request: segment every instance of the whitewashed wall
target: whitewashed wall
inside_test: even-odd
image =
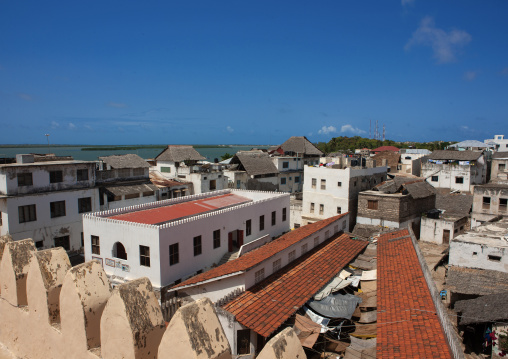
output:
[[[502,244],[500,239],[500,245],[488,244],[487,242],[481,243],[475,243],[456,240],[452,240],[450,244],[449,264],[456,266],[482,269],[495,270],[503,272],[508,272],[508,247],[506,244]],[[502,257],[499,262],[490,260],[488,257],[490,255]]]

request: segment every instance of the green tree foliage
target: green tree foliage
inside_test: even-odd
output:
[[[223,161],[233,157],[233,155],[228,153],[224,153],[226,154],[220,156],[222,162]]]
[[[408,148],[427,149],[431,151],[444,149],[455,142],[438,141],[428,142],[412,142],[408,141],[404,142],[399,142],[388,140],[383,141],[356,136],[352,137],[341,136],[332,138],[328,143],[322,142],[318,142],[316,145],[322,152],[327,153],[336,152],[353,153],[356,149],[360,149],[364,148],[373,149],[383,146],[393,146],[399,148]]]

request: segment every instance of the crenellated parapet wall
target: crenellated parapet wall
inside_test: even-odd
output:
[[[166,328],[160,307],[150,282],[147,278],[140,278],[118,286],[113,289],[100,263],[93,260],[72,268],[65,251],[61,248],[37,251],[31,239],[13,242],[3,236],[0,240],[0,286],[2,290],[0,294],[0,340],[16,357],[31,358],[83,358],[90,359],[105,358],[168,358],[172,359],[189,358],[232,359],[231,349],[212,302],[207,298],[187,304],[178,310]],[[297,348],[286,348],[291,352],[302,349],[297,342]]]

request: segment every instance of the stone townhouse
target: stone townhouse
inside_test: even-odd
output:
[[[471,227],[476,227],[499,216],[504,216],[508,215],[508,183],[505,184],[501,183],[489,183],[479,186],[475,186],[473,198],[473,208],[471,218]]]

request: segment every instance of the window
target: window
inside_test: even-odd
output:
[[[84,198],[78,198],[78,212],[81,213],[91,212],[92,210],[91,197],[86,197]]]
[[[281,180],[280,184],[283,185],[287,184],[286,183],[286,177],[282,177]]]
[[[356,187],[357,183],[358,182],[354,181],[354,187]]]
[[[193,238],[194,256],[198,256],[198,255],[202,254],[202,238],[201,236],[197,236]]]
[[[67,251],[71,250],[70,249],[70,237],[68,236],[62,236],[60,237],[55,237],[54,239],[54,243],[55,247],[62,247]]]
[[[319,237],[315,237],[314,240],[314,247],[318,246],[319,244]]]
[[[283,166],[281,167],[285,168],[289,168],[289,162],[283,162]]]
[[[300,224],[298,223],[294,223],[294,229],[299,228],[300,228]]]
[[[317,180],[316,178],[312,178],[312,188],[314,189],[316,188]]]
[[[264,268],[260,269],[260,270],[255,272],[255,283],[258,283],[264,279]]]
[[[341,208],[342,207],[337,207],[337,214],[341,214],[342,213]]]
[[[287,220],[287,209],[285,206],[282,210],[282,220],[283,222]]]
[[[161,172],[164,173],[171,173],[171,167],[169,167],[161,166]]]
[[[0,226],[2,226],[2,212],[0,212]]]
[[[113,256],[120,259],[127,260],[127,255],[126,250],[124,246],[121,242],[116,242],[113,247]]]
[[[241,180],[237,180],[236,183],[236,188],[239,189],[241,188]]]
[[[18,186],[29,186],[33,185],[33,182],[32,173],[18,173],[17,176]]]
[[[147,197],[156,195],[155,194],[154,191],[146,191],[144,192],[143,193],[143,197]]]
[[[39,240],[41,241],[36,241],[35,244],[36,248],[43,248],[44,244],[43,240]]]
[[[378,208],[378,201],[376,200],[368,200],[368,209],[377,210]]]
[[[482,209],[490,209],[491,198],[489,197],[483,197],[483,204]]]
[[[338,187],[341,187],[342,186],[342,182],[339,181],[337,184]]]
[[[250,219],[246,221],[246,236],[250,236],[252,232],[252,222]]]
[[[100,255],[100,238],[97,236],[91,235],[91,250],[92,254],[95,254]]]
[[[49,172],[50,178],[50,183],[58,183],[63,182],[63,172],[61,171],[51,171]]]
[[[264,230],[264,215],[261,215],[259,218],[259,230],[262,231]]]
[[[315,207],[314,203],[311,203],[310,206],[310,212],[313,213],[314,213],[314,205]]]
[[[133,171],[133,176],[144,176],[145,172],[145,169],[143,168],[134,168]]]
[[[498,167],[499,172],[500,171],[504,171],[505,169],[505,164],[499,164]]]
[[[508,199],[506,198],[500,198],[499,201],[499,211],[507,211]]]
[[[324,204],[320,204],[319,210],[319,214],[322,215],[323,215],[324,211]]]
[[[140,259],[140,265],[143,266],[150,267],[150,248],[147,246],[140,245],[139,247]]]
[[[131,199],[138,198],[140,197],[140,193],[132,193],[130,194],[125,194],[124,199],[125,197],[125,200]]]
[[[65,201],[58,201],[54,202],[50,202],[50,217],[53,218],[64,216],[66,215],[65,205]]]
[[[281,267],[281,259],[278,259],[273,262],[273,273],[274,273],[280,269]]]
[[[273,211],[271,214],[271,224],[272,226],[276,225],[276,211]]]
[[[170,266],[173,265],[178,264],[179,262],[179,245],[180,244],[176,243],[169,246],[169,258]]]
[[[85,181],[89,179],[88,173],[88,169],[78,169],[77,172],[77,181]]]
[[[123,178],[129,177],[131,176],[131,172],[129,168],[125,168],[127,169],[118,169],[118,177]]]
[[[438,182],[439,177],[437,176],[432,176],[431,179],[432,182]]]
[[[501,260],[501,256],[492,255],[488,255],[488,260],[496,262],[500,262]]]
[[[308,250],[308,246],[309,245],[305,244],[301,246],[301,253],[302,255],[306,253]]]
[[[300,183],[300,177],[299,176],[295,176],[295,183]]]
[[[36,215],[36,206],[37,205],[34,204],[30,205],[20,206],[18,207],[19,219],[19,223],[23,223],[28,222],[35,221],[37,220]]]
[[[325,179],[321,179],[321,188],[322,190],[326,189],[326,181]]]
[[[294,250],[290,252],[289,251],[288,258],[288,262],[292,262],[295,258],[296,254],[296,251]]]
[[[239,355],[246,354],[250,354],[250,329],[243,329],[237,331],[237,354]]]
[[[325,239],[331,238],[330,237],[330,232],[329,231],[325,231]]]
[[[458,184],[463,184],[464,182],[464,178],[462,177],[455,177],[455,183]]]
[[[342,228],[343,230],[346,229],[346,222],[344,222],[346,221],[342,222]]]
[[[221,236],[220,229],[213,231],[213,248],[215,249],[220,247],[221,245]]]

